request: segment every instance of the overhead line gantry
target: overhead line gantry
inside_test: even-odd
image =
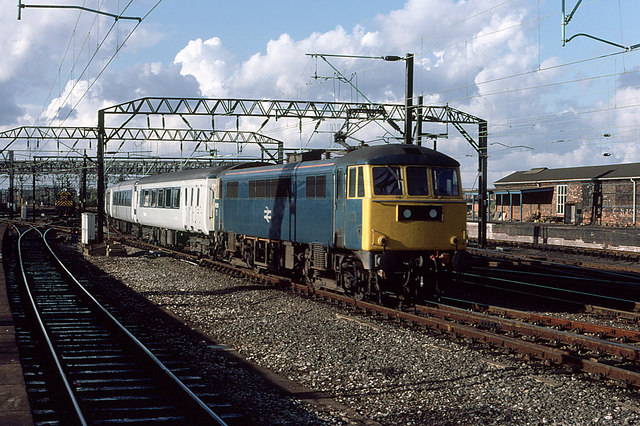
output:
[[[486,241],[487,201],[487,121],[447,106],[414,105],[410,110],[404,105],[394,104],[275,100],[255,99],[146,97],[115,105],[98,111],[98,151],[97,155],[98,169],[98,240],[102,242],[104,219],[104,148],[109,139],[106,124],[107,117],[125,117],[120,126],[111,126],[110,128],[123,129],[138,116],[179,116],[188,124],[186,117],[195,116],[210,116],[213,128],[215,116],[238,117],[262,117],[268,119],[262,124],[261,130],[270,118],[279,119],[285,118],[321,120],[335,119],[345,121],[337,136],[345,137],[362,128],[367,122],[382,121],[388,123],[397,131],[402,132],[398,123],[405,123],[406,110],[416,117],[416,128],[419,134],[423,122],[451,123],[473,147],[478,152],[479,162],[479,191],[480,213],[478,238],[480,246],[484,246]],[[477,141],[462,127],[469,124],[478,126]],[[282,163],[283,157],[282,150],[279,150],[277,162]],[[349,130],[349,122],[357,124]]]

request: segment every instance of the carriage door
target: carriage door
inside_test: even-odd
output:
[[[212,186],[212,208],[211,217],[213,221],[213,230],[217,230],[221,229],[220,224],[220,179],[218,178],[214,178]]]
[[[139,198],[138,189],[137,185],[134,185],[131,201],[132,215],[132,221],[136,223],[137,207],[139,202]]]
[[[334,230],[334,242],[335,246],[341,248],[345,246],[344,232],[345,228],[345,219],[346,181],[346,172],[344,168],[340,168],[334,170],[334,183],[335,187],[334,194],[334,218],[333,222]]]

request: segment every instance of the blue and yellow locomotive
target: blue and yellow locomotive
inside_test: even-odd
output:
[[[188,175],[183,172],[155,177],[144,178],[107,191],[107,207],[112,206],[109,197],[125,190],[131,192],[130,210],[124,215],[113,210],[110,214],[113,219],[132,222],[141,234],[158,235],[161,242],[179,242],[206,255],[257,269],[290,274],[314,286],[342,291],[357,298],[367,297],[379,301],[387,291],[409,298],[433,291],[452,268],[460,269],[466,266],[469,256],[466,252],[466,205],[461,189],[458,162],[443,154],[420,146],[397,144],[359,147],[339,157],[295,162],[280,165],[246,164],[199,170]],[[145,200],[167,193],[170,187],[173,203],[150,203]]]
[[[467,262],[466,247],[466,204],[461,192],[458,162],[444,154],[419,146],[393,144],[358,148],[338,158],[226,171],[221,177],[222,194],[217,218],[220,230],[216,234],[217,248],[229,258],[240,257],[250,267],[290,271],[313,285],[335,288],[359,298],[366,296],[379,300],[382,293],[388,290],[411,298],[428,289],[437,288],[438,283],[454,263],[460,268]]]

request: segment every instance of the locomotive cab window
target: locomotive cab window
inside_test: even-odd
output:
[[[434,190],[434,195],[439,196],[459,196],[460,194],[457,171],[452,168],[433,168],[432,171]]]
[[[364,185],[364,178],[363,169],[362,165],[357,167],[350,167],[348,170],[348,198],[364,197],[365,192]]]
[[[429,195],[429,175],[427,167],[416,167],[410,166],[406,168],[407,180],[407,185],[408,195],[415,196],[424,196]]]
[[[403,195],[402,184],[401,171],[400,167],[394,166],[385,166],[383,167],[374,167],[372,171],[373,173],[373,189],[374,195]]]

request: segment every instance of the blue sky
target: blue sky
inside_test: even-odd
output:
[[[304,53],[344,53],[364,55],[416,54],[414,93],[425,95],[425,104],[447,105],[486,119],[489,125],[489,156],[490,183],[513,171],[539,167],[567,167],[640,161],[640,50],[629,52],[582,36],[561,47],[561,0],[418,0],[398,1],[364,0],[310,2],[292,1],[244,1],[232,2],[163,0],[134,31],[122,49],[118,50],[136,23],[121,20],[107,36],[113,20],[74,11],[26,9],[18,22],[16,0],[0,0],[0,56],[0,130],[33,124],[44,125],[95,126],[98,109],[146,96],[250,98],[339,101],[362,100],[351,87],[334,79],[313,79],[313,75],[333,77],[332,69]],[[567,35],[586,33],[627,46],[640,43],[640,4],[635,0],[584,1],[567,29]],[[402,102],[404,87],[404,64],[370,60],[332,59],[332,63],[374,102]],[[270,123],[263,132],[283,140],[288,148],[335,147],[330,136],[337,124],[323,123],[315,133],[315,122]],[[476,186],[476,155],[467,142],[451,127],[432,126],[433,133],[448,133],[448,138],[438,140],[438,149],[462,161],[464,187]],[[124,15],[145,16],[158,0],[57,0],[27,0],[23,3],[82,5],[118,13],[129,3]],[[125,144],[122,149],[171,155],[203,155],[207,152],[177,152],[166,144]],[[370,125],[355,137],[364,140],[377,140],[393,131]],[[12,147],[22,155],[32,155],[34,147],[18,140]],[[241,120],[241,130],[257,130],[263,120]],[[216,125],[234,128],[237,123],[220,120]],[[570,10],[578,0],[566,0]],[[252,153],[250,146],[242,154]]]

